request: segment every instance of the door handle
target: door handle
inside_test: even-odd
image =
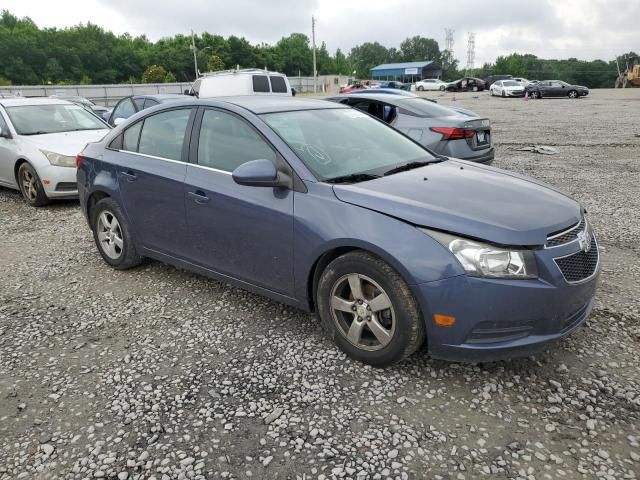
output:
[[[121,172],[122,176],[126,178],[127,181],[132,182],[136,180],[137,178],[137,177],[132,171],[129,171],[125,172]]]
[[[200,190],[196,190],[195,192],[188,192],[188,195],[198,204],[203,204],[209,202],[210,198],[206,196],[204,192]]]

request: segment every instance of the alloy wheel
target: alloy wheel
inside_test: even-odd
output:
[[[122,254],[124,244],[122,230],[120,224],[114,214],[110,211],[104,210],[99,215],[97,223],[97,235],[101,249],[110,259],[117,260]]]
[[[341,334],[352,344],[361,350],[374,351],[382,349],[392,340],[396,326],[395,314],[390,298],[380,285],[370,278],[362,274],[352,273],[339,278],[335,283],[331,291],[331,313],[335,324]]]
[[[22,183],[24,194],[28,199],[30,201],[35,201],[37,197],[37,180],[35,176],[29,169],[24,169],[22,172]]]

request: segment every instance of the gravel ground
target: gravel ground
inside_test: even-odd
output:
[[[586,100],[531,100],[490,98],[487,94],[458,94],[455,103],[492,118],[498,166],[537,177],[569,192],[587,206],[602,248],[603,268],[595,310],[586,327],[537,357],[483,365],[467,365],[431,360],[425,351],[392,368],[377,370],[351,361],[324,337],[316,317],[229,286],[152,261],[130,272],[113,272],[100,258],[76,202],[65,202],[39,209],[26,208],[17,192],[0,190],[0,479],[98,478],[137,479],[274,478],[438,479],[489,478],[637,478],[640,474],[640,318],[638,297],[640,274],[640,89],[629,91],[594,91]],[[532,142],[556,146],[560,154],[549,156],[512,150]],[[452,94],[431,94],[443,104],[453,103]]]

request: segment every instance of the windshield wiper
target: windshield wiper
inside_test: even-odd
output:
[[[433,160],[427,161],[415,161],[400,165],[391,169],[386,171],[383,175],[386,176],[401,172],[410,170],[428,165],[432,163],[438,163],[444,161],[445,158],[441,157],[437,157]]]
[[[325,180],[325,182],[330,183],[354,183],[371,180],[378,178],[381,178],[377,175],[370,174],[364,173],[356,173],[330,178]]]
[[[34,132],[30,132],[22,133],[20,134],[26,136],[35,135],[40,135],[52,133],[52,132],[43,131],[36,131]],[[57,133],[55,132],[53,132],[53,133]]]

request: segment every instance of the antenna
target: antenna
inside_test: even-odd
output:
[[[475,33],[471,32],[468,32],[467,53],[467,61],[466,70],[470,70],[474,69],[475,55]]]
[[[316,54],[315,31],[315,25],[316,21],[313,15],[312,18],[312,45],[313,67],[313,77],[314,93],[317,93],[317,77],[316,58]]]

